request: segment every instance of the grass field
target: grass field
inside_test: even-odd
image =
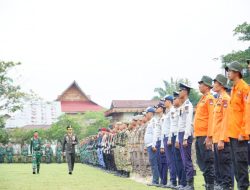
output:
[[[67,164],[59,164],[42,164],[40,174],[32,175],[31,164],[0,164],[0,190],[150,190],[160,189],[162,188],[150,187],[145,185],[134,181],[130,179],[121,178],[105,172],[96,168],[91,167],[86,165],[78,164],[75,165],[75,170],[72,176],[67,173]],[[195,184],[196,190],[201,190],[205,188],[202,187],[203,181],[201,174],[195,177]]]

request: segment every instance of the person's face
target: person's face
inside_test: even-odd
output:
[[[228,76],[229,80],[233,80],[232,81],[236,79],[238,75],[238,72],[237,72],[230,70],[228,72]]]
[[[207,92],[208,88],[209,89],[204,83],[200,83],[199,85],[199,89],[202,94],[205,94],[203,93]]]
[[[213,91],[218,93],[218,91],[219,93],[222,88],[222,85],[217,81],[215,81],[213,87]]]
[[[70,135],[73,131],[73,129],[72,128],[68,128],[67,130]]]
[[[178,97],[175,97],[173,103],[173,104],[175,107],[179,107],[180,101]]]
[[[38,133],[36,131],[34,134],[34,137],[38,137]]]
[[[170,108],[171,104],[171,101],[167,100],[166,99],[165,103],[164,103],[166,108]]]
[[[179,98],[182,99],[187,95],[187,90],[183,89],[181,89],[179,93]]]
[[[146,116],[148,121],[153,117],[153,113],[152,112],[148,112],[147,114],[146,112]]]
[[[162,113],[163,112],[163,108],[159,107],[156,109],[156,113]]]

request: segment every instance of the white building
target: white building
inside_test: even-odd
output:
[[[46,102],[39,100],[35,100],[37,101],[32,101],[25,103],[22,110],[20,111],[15,112],[6,122],[6,128],[11,128],[22,127],[30,125],[34,126],[39,125],[50,125],[55,122],[56,122],[58,117],[62,114],[60,102]]]

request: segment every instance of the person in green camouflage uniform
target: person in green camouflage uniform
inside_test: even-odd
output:
[[[53,154],[53,151],[50,144],[47,144],[45,148],[45,154],[46,162],[47,164],[51,163]]]
[[[22,146],[21,153],[22,157],[22,161],[23,163],[27,163],[28,161],[28,146],[26,143]]]
[[[114,158],[116,166],[117,172],[116,176],[121,176],[122,174],[122,170],[121,165],[122,163],[120,151],[121,151],[121,140],[122,128],[122,124],[121,122],[117,122],[115,125],[114,130],[115,134],[114,132],[114,150],[113,148],[114,152]]]
[[[38,175],[40,171],[40,167],[42,152],[42,142],[38,135],[38,132],[36,131],[35,130],[34,135],[31,139],[30,148],[30,152],[32,155],[32,164],[33,174],[36,174],[36,171]]]
[[[6,146],[6,151],[7,159],[8,163],[12,163],[13,162],[13,158],[14,152],[13,145],[10,143],[9,142],[7,148]]]
[[[56,162],[59,164],[63,163],[62,162],[62,146],[60,142],[58,142],[56,148],[55,152],[56,150]]]
[[[4,163],[4,155],[5,157],[6,151],[4,146],[1,142],[0,144],[0,163]]]

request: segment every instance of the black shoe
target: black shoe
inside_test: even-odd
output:
[[[35,174],[37,173],[33,171],[33,174]]]
[[[69,172],[70,175],[72,175],[72,172]]]

